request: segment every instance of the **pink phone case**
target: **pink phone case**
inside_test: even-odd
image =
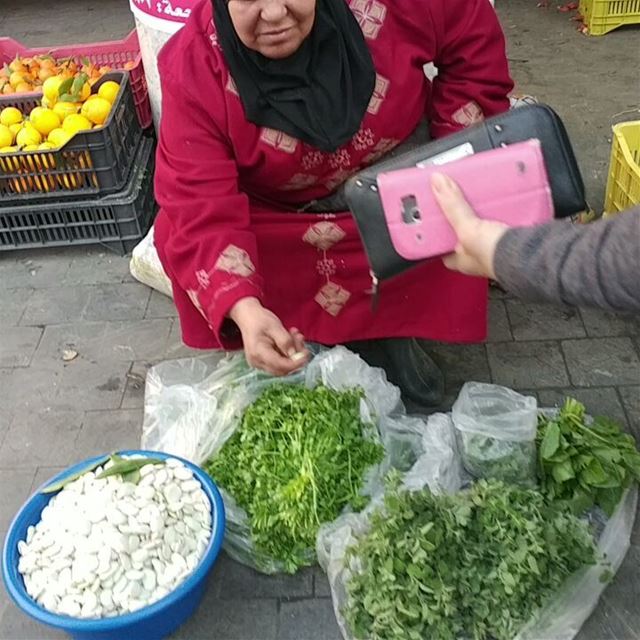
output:
[[[436,201],[430,183],[431,174],[438,172],[445,174],[456,181],[479,217],[502,222],[510,226],[531,226],[553,219],[553,204],[540,142],[532,140],[477,154],[440,166],[429,165],[421,168],[411,168],[380,174],[378,178],[379,191],[392,243],[399,255],[408,260],[419,260],[441,256],[450,253],[455,249],[457,238]]]

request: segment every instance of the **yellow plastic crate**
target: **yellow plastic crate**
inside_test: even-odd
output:
[[[579,5],[579,11],[590,34],[596,36],[603,35],[623,25],[640,24],[640,0],[580,0]]]
[[[605,200],[605,215],[610,215],[629,208],[640,203],[640,120],[618,124],[613,127],[613,136],[611,158]]]

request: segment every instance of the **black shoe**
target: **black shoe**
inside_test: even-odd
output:
[[[442,403],[444,396],[444,377],[439,368],[425,350],[419,340],[413,339],[386,339],[356,342],[347,344],[348,348],[356,353],[371,366],[383,368],[390,382],[400,388],[403,397],[422,407],[437,407]]]

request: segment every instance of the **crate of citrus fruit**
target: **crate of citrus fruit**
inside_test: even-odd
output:
[[[0,96],[0,205],[10,200],[43,199],[113,193],[123,188],[128,179],[143,132],[137,118],[128,72],[113,72],[104,75],[92,85],[86,73],[67,77],[58,75],[47,78],[42,85],[42,96],[17,96],[10,94]]]

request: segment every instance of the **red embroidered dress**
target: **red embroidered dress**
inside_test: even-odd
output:
[[[482,341],[486,333],[487,282],[452,273],[439,262],[427,264],[382,285],[378,311],[371,311],[371,284],[367,260],[350,214],[305,214],[288,211],[286,206],[324,197],[357,170],[372,163],[408,137],[426,113],[431,125],[431,135],[437,138],[509,108],[508,94],[512,87],[500,25],[488,0],[349,0],[366,38],[378,73],[375,90],[361,127],[350,142],[333,153],[324,153],[281,132],[257,127],[247,120],[215,35],[210,0],[198,4],[185,27],[165,46],[158,59],[164,94],[155,183],[161,209],[155,224],[155,240],[159,255],[172,283],[185,343],[197,348],[241,348],[241,340],[235,326],[225,319],[231,307],[242,297],[256,296],[289,327],[297,326],[309,340],[327,344],[386,337],[412,337],[457,342]],[[432,85],[424,76],[423,65],[432,61],[440,71]],[[283,203],[280,208],[263,202]]]

